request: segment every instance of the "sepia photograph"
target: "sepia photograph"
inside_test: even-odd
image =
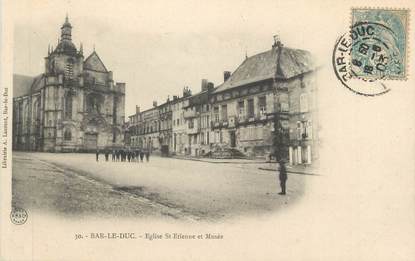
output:
[[[200,66],[194,68],[179,57],[174,57],[167,48],[163,54],[167,60],[177,59],[174,64],[165,65],[151,58],[147,61],[132,59],[124,64],[117,56],[145,48],[155,52],[161,52],[157,46],[151,47],[142,39],[142,47],[122,52],[115,48],[101,58],[98,49],[108,50],[112,42],[101,40],[111,36],[104,32],[88,40],[95,43],[87,49],[77,35],[76,19],[62,13],[62,24],[44,23],[48,30],[57,32],[48,39],[51,43],[39,50],[16,52],[13,79],[13,207],[53,212],[68,217],[81,217],[91,215],[141,217],[145,216],[181,219],[217,221],[242,215],[265,214],[293,204],[303,193],[310,175],[317,175],[313,169],[318,157],[317,85],[316,80],[317,66],[310,51],[284,45],[282,36],[269,34],[266,50],[256,50],[249,54],[241,48],[230,48],[225,52],[235,52],[231,57],[240,56],[235,66],[222,72],[233,61],[219,56],[205,63],[206,55],[203,51],[190,57]],[[28,31],[23,24],[22,32],[15,30],[15,42],[22,42],[24,37],[30,37],[30,41],[16,44],[16,48],[35,48],[47,39],[39,39],[34,31]],[[157,68],[154,76],[141,73],[142,63],[175,71],[179,68],[185,68],[186,73],[165,76]],[[198,40],[186,35],[182,40],[191,47],[198,41],[210,43],[209,36],[200,35]],[[96,25],[85,23],[85,31],[97,31]],[[103,60],[116,61],[117,69],[113,71],[110,64],[104,64]],[[175,36],[166,35],[164,42],[175,41]],[[41,55],[45,56],[40,61],[26,62]],[[123,70],[130,80],[120,79]],[[38,68],[38,75],[29,75]],[[217,63],[217,67],[210,67],[209,63]],[[80,44],[74,44],[75,39],[79,39]]]
[[[307,0],[213,1],[186,0],[154,1],[4,0],[0,2],[1,25],[0,94],[0,161],[0,260],[146,260],[288,260],[345,260],[410,261],[415,259],[415,163],[415,92],[414,87],[415,40],[414,3],[408,0],[350,1]]]

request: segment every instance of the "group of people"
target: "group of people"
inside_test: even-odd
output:
[[[145,157],[147,163],[150,159],[150,153],[147,149],[146,151],[137,149],[105,149],[101,152],[98,148],[96,151],[96,160],[98,163],[100,153],[104,154],[105,158],[105,161],[109,161],[110,156],[111,157],[111,161],[116,162],[143,162]]]

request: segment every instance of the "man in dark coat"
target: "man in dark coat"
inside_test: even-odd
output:
[[[143,162],[144,155],[144,151],[142,149],[140,152],[140,161]]]
[[[105,149],[105,161],[107,162],[109,157],[109,153],[108,149]]]
[[[145,155],[147,163],[148,161],[149,163],[150,152],[148,151],[146,151]]]
[[[96,152],[96,160],[98,163],[99,159],[99,149],[97,149]]]
[[[135,157],[138,164],[140,160],[139,159],[140,155],[139,157],[140,153],[140,152],[137,148],[135,151]]]
[[[287,176],[287,172],[284,160],[280,160],[279,165],[279,178],[281,190],[281,192],[277,194],[284,195],[286,194],[286,186]]]
[[[127,159],[129,163],[131,160],[131,150],[128,150],[127,153]]]

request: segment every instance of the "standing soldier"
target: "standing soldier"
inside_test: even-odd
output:
[[[144,152],[142,149],[140,152],[140,159],[142,163],[143,161],[144,156]]]
[[[286,186],[287,176],[287,172],[284,160],[280,160],[279,165],[279,176],[281,191],[281,192],[277,194],[281,195],[285,195],[286,193]]]
[[[108,149],[105,149],[105,153],[104,151],[105,155],[105,160],[107,163],[109,156],[109,154]]]
[[[147,150],[145,154],[146,160],[148,163],[149,161],[150,154],[148,150]]]
[[[96,160],[98,163],[99,159],[99,150],[97,147],[96,152]]]
[[[135,155],[137,162],[138,164],[140,160],[140,158],[139,160],[140,154],[140,152],[137,148],[135,151]]]
[[[131,151],[130,148],[127,152],[127,159],[129,163],[131,160]]]
[[[134,162],[135,160],[135,151],[133,148],[131,151],[131,162]]]

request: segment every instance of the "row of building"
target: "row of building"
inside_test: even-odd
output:
[[[184,88],[182,94],[168,99],[161,104],[153,103],[153,107],[142,111],[136,105],[136,112],[125,121],[125,83],[114,82],[113,73],[107,69],[95,50],[84,60],[82,44],[78,49],[72,42],[72,27],[67,17],[61,28],[61,36],[55,48],[49,47],[45,62],[45,71],[36,77],[14,75],[13,90],[13,150],[24,150],[60,152],[80,152],[106,148],[125,147],[137,148],[165,155],[182,155],[216,157],[246,157],[267,156],[274,153],[276,148],[275,137],[279,131],[285,133],[284,149],[287,158],[293,164],[311,163],[317,154],[315,65],[309,52],[286,47],[276,38],[270,50],[246,58],[233,73],[225,71],[223,75],[223,83],[217,86],[205,79],[201,83],[201,89],[193,95],[189,87]]]
[[[287,135],[286,143],[286,156],[292,164],[310,164],[317,155],[316,146],[317,142],[316,95],[315,67],[310,53],[306,51],[284,47],[280,40],[275,40],[270,50],[246,58],[234,72],[225,71],[223,75],[224,82],[217,87],[206,79],[202,79],[200,91],[193,95],[189,88],[185,87],[181,96],[175,96],[159,105],[155,101],[152,108],[142,111],[136,105],[136,113],[129,116],[128,127],[125,133],[125,141],[127,146],[148,150],[166,155],[182,155],[216,157],[236,157],[240,156],[257,157],[269,156],[275,153],[275,139],[276,133],[275,126],[280,126],[282,132]],[[277,116],[280,125],[275,125]]]

